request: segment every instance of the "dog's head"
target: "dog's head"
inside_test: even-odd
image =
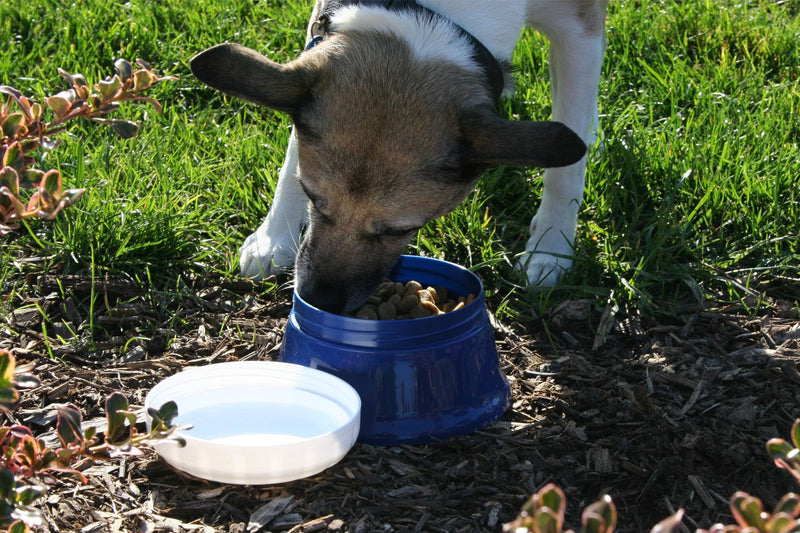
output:
[[[335,34],[288,64],[278,64],[252,50],[230,43],[208,49],[192,59],[191,66],[195,76],[216,89],[291,114],[298,139],[299,181],[310,199],[309,224],[298,252],[295,283],[300,296],[313,305],[332,312],[350,311],[361,305],[392,267],[405,246],[425,223],[452,210],[470,191],[483,169],[492,164],[559,166],[575,163],[585,154],[585,145],[572,130],[557,122],[507,121],[498,115],[486,82],[479,73],[442,61],[418,61],[401,38],[356,31],[350,34]]]

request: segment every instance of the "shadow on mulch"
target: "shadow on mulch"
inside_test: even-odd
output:
[[[498,423],[474,434],[424,446],[380,447],[358,444],[342,462],[315,477],[277,486],[243,487],[217,484],[190,478],[170,468],[149,449],[140,457],[83,467],[91,479],[87,486],[63,476],[38,503],[46,520],[42,531],[432,531],[500,531],[503,523],[512,520],[528,496],[546,483],[556,482],[568,494],[568,527],[579,527],[580,511],[605,493],[611,495],[619,511],[619,532],[643,532],[679,508],[686,508],[685,531],[731,521],[726,502],[736,490],[745,490],[770,506],[794,486],[789,475],[772,464],[763,446],[770,437],[787,438],[792,422],[800,416],[800,324],[795,306],[753,318],[723,311],[696,311],[668,323],[632,313],[613,315],[595,312],[590,302],[574,301],[558,306],[547,319],[528,324],[495,324],[497,346],[513,392],[513,406]],[[101,420],[104,397],[119,389],[138,407],[153,384],[185,367],[232,360],[276,359],[290,305],[287,293],[264,297],[248,281],[196,287],[155,304],[135,284],[122,280],[97,280],[94,289],[88,279],[40,276],[26,289],[3,297],[8,314],[0,331],[0,347],[10,348],[21,362],[34,361],[43,386],[26,394],[14,417],[46,438],[53,438],[54,406],[69,402],[79,406],[90,424]],[[93,289],[98,295],[90,322],[88,296]],[[96,325],[89,343],[89,323]]]

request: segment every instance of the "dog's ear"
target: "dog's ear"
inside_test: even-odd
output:
[[[317,70],[307,62],[294,62],[284,65],[273,62],[256,51],[237,44],[227,43],[209,48],[192,58],[190,64],[193,74],[203,82],[219,90],[255,103],[292,114],[306,98],[317,77]]]
[[[559,122],[510,121],[502,118],[491,109],[482,108],[465,111],[460,120],[463,137],[467,146],[467,158],[471,163],[482,164],[503,164],[519,166],[558,167],[577,163],[585,154],[587,148],[582,139],[570,128]]]

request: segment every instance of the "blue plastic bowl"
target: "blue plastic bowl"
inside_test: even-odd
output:
[[[476,294],[476,300],[461,309],[443,315],[414,319],[387,321],[357,319],[329,313],[311,306],[295,293],[279,360],[326,371],[343,379],[356,389],[362,400],[361,428],[358,441],[381,445],[419,444],[470,433],[489,425],[503,415],[510,403],[509,385],[501,369],[483,294],[483,284],[475,274],[457,265],[439,260],[414,256],[402,256],[390,276],[392,280],[404,282],[415,280],[424,285],[445,286],[450,294],[461,295]]]

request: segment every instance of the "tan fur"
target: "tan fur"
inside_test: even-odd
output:
[[[198,78],[223,91],[291,114],[295,126],[288,159],[296,161],[296,175],[282,175],[278,186],[285,198],[309,197],[308,227],[296,255],[296,280],[298,293],[316,307],[333,311],[352,310],[362,303],[388,272],[407,243],[425,222],[449,212],[467,195],[485,167],[493,163],[553,167],[570,165],[582,159],[587,148],[581,137],[561,122],[510,121],[497,115],[489,80],[481,71],[437,58],[415,56],[406,40],[391,33],[354,28],[331,34],[290,63],[280,65],[252,50],[231,43],[210,48],[192,59],[192,70]],[[308,30],[310,38],[318,28],[312,23]],[[285,224],[291,214],[277,220],[276,224]]]
[[[313,249],[315,275],[321,279],[336,279],[343,283],[363,277],[366,271],[385,275],[387,259],[396,257],[414,234],[413,230],[453,209],[467,194],[479,176],[478,170],[457,186],[441,177],[443,169],[459,167],[460,118],[463,106],[472,107],[490,104],[485,91],[476,91],[473,80],[458,69],[436,65],[440,75],[433,76],[412,67],[412,58],[402,41],[371,33],[333,37],[307,54],[309,60],[324,56],[326,66],[313,93],[314,103],[296,117],[301,181],[319,212],[311,217],[311,239],[301,248],[299,261],[303,261],[307,250]],[[393,66],[384,70],[375,70],[375,64]],[[395,235],[402,227],[410,230],[406,235]],[[425,117],[424,128],[420,128],[419,117]]]

